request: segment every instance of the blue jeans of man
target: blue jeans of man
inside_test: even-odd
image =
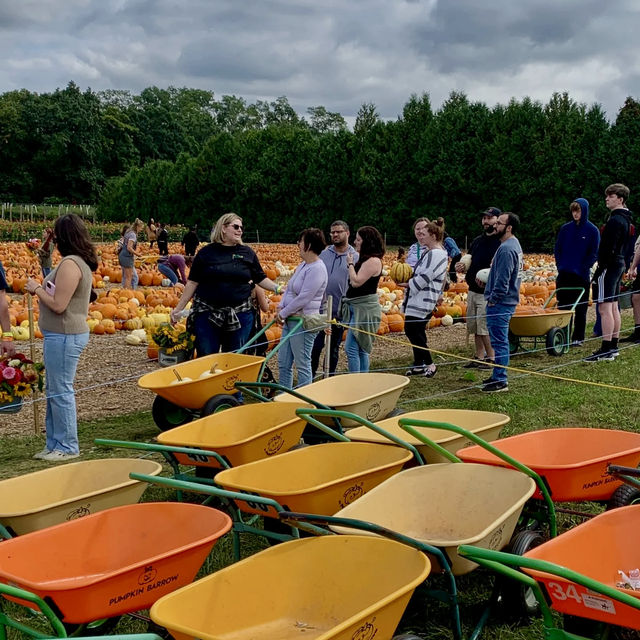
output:
[[[370,364],[370,357],[369,353],[362,349],[357,341],[355,331],[350,328],[347,332],[347,336],[345,342],[345,353],[347,357],[349,373],[353,373],[368,372]],[[350,327],[354,326],[353,318],[349,324]]]
[[[297,387],[304,386],[312,382],[311,355],[313,345],[317,331],[306,331],[301,327],[292,332],[295,320],[287,320],[284,324],[281,339],[282,345],[278,352],[279,383],[285,387],[293,388],[293,368],[294,362],[297,370]]]
[[[158,269],[160,272],[162,274],[171,281],[171,285],[174,285],[179,281],[177,276],[171,267],[165,264],[158,264]]]
[[[44,362],[46,373],[45,381],[46,399],[46,446],[48,450],[57,450],[67,453],[78,453],[77,418],[74,383],[79,357],[89,341],[89,333],[73,334],[61,334],[43,330],[44,340]]]
[[[217,353],[221,350],[224,352],[231,352],[236,351],[247,342],[250,334],[253,322],[253,311],[236,313],[241,326],[237,331],[226,331],[217,327],[209,321],[209,313],[198,313],[194,319],[195,346],[199,357],[210,354]]]
[[[491,306],[487,304],[486,315],[486,319],[491,345],[495,352],[495,362],[497,365],[508,366],[510,360],[508,334],[510,320],[515,310],[515,305],[501,304],[496,304]],[[507,382],[507,370],[497,366],[493,371],[490,380],[503,382]]]

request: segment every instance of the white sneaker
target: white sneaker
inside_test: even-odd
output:
[[[58,461],[62,461],[79,457],[80,453],[68,453],[58,450],[53,450],[40,457],[40,459],[53,462]]]
[[[42,451],[40,451],[33,455],[33,459],[42,459],[48,454],[52,451],[45,447]]]

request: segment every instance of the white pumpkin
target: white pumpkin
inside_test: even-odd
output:
[[[477,272],[476,277],[480,282],[487,283],[489,277],[490,269],[488,268],[484,268],[486,269],[482,269]]]
[[[166,287],[172,286],[171,285],[171,280],[167,278],[163,278],[161,282],[161,286]]]
[[[441,325],[444,326],[449,326],[453,325],[453,319],[451,315],[447,314],[441,318]]]

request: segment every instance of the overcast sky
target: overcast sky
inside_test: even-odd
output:
[[[554,91],[567,91],[577,102],[600,103],[612,120],[628,95],[640,98],[640,1],[629,0],[0,0],[0,92],[24,88],[37,92],[50,92],[72,80],[83,89],[128,89],[136,93],[150,85],[200,88],[214,91],[215,95],[236,94],[251,102],[286,96],[297,112],[304,113],[308,107],[322,105],[351,119],[364,101],[374,103],[382,117],[395,119],[412,93],[428,93],[436,109],[454,89],[491,106],[528,95],[545,103]]]

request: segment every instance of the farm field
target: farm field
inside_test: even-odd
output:
[[[478,388],[487,373],[462,369],[464,358],[472,356],[472,346],[468,343],[464,323],[454,322],[449,326],[433,326],[427,334],[439,372],[432,380],[413,378],[397,403],[401,409],[442,408],[476,409],[506,413],[511,419],[501,435],[510,435],[534,430],[565,426],[583,426],[636,430],[640,415],[637,393],[640,389],[640,360],[636,345],[622,348],[618,361],[590,364],[581,360],[599,345],[599,340],[589,341],[559,358],[549,356],[543,348],[531,353],[518,353],[511,361],[515,370],[509,374],[510,393],[485,396]],[[151,441],[158,433],[149,412],[154,395],[137,387],[137,378],[159,366],[147,357],[147,345],[129,345],[124,341],[129,330],[124,324],[135,317],[113,318],[114,331],[91,334],[90,343],[82,356],[77,381],[82,460],[108,456],[134,455],[134,452],[98,448],[92,443],[96,437]],[[27,406],[17,415],[0,417],[0,477],[10,477],[45,467],[47,463],[31,460],[32,453],[42,447],[43,434],[34,434],[32,408]],[[417,593],[405,614],[401,628],[415,632],[427,639],[451,638],[447,609]],[[396,326],[378,337],[372,356],[372,370],[403,373],[411,359],[411,349],[403,333]],[[486,572],[477,570],[459,581],[464,629],[468,636],[493,578]],[[121,301],[97,303],[133,310],[145,309],[145,316],[134,315],[141,320],[152,314],[165,315],[178,291],[152,282],[145,286],[144,302]],[[537,289],[523,296],[523,307],[536,308],[548,289],[553,290],[553,269],[545,257],[530,258],[527,284]],[[491,620],[482,637],[491,640],[531,640],[542,637],[541,622],[534,620],[522,625]],[[263,266],[276,270],[275,278],[286,280],[288,271],[298,263],[294,253],[281,259],[280,254],[264,255]],[[216,547],[204,570],[209,572],[231,563],[231,540],[224,540]],[[107,271],[96,290],[112,296],[122,293]],[[264,547],[264,540],[245,535],[243,542],[247,555]],[[121,632],[144,631],[144,623],[124,619],[117,629]],[[397,289],[381,287],[381,305],[393,303],[387,315],[396,315],[392,308],[397,301],[386,296]],[[464,308],[464,291],[453,291],[447,306]],[[165,490],[153,489],[144,495],[147,500],[171,498]],[[572,527],[579,521],[571,516],[561,519],[561,528]],[[623,311],[624,328],[632,325],[631,311]],[[12,280],[37,271],[37,265],[14,275]],[[11,301],[24,304],[21,293],[11,293]],[[142,272],[153,276],[153,261],[148,262]],[[385,262],[390,269],[395,255],[390,253]],[[590,309],[588,335],[594,318]],[[29,348],[29,336],[19,347]],[[34,339],[37,352],[42,340]],[[110,256],[107,244],[102,255]],[[116,329],[116,322],[122,322],[124,327]]]

